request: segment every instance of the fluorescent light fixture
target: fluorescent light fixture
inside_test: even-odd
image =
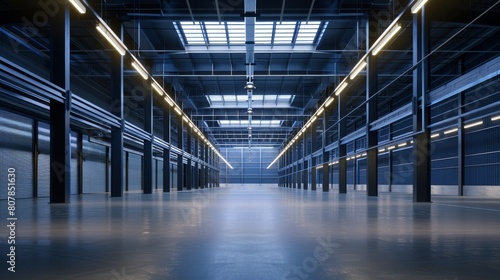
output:
[[[342,82],[335,90],[335,95],[338,96],[347,86],[348,85],[347,82]]]
[[[433,134],[429,137],[434,138],[438,137],[441,135],[438,133],[434,133],[436,134]]]
[[[363,153],[362,156],[367,156],[367,153]]]
[[[395,24],[387,34],[385,34],[381,40],[377,40],[376,45],[376,46],[373,51],[372,55],[377,55],[382,49],[397,33],[401,28],[401,25],[399,24]]]
[[[252,108],[248,108],[247,111],[248,114],[252,114],[253,112]]]
[[[391,146],[387,148],[387,150],[391,150],[397,148],[395,146]]]
[[[298,136],[301,136],[302,135],[302,131],[299,131]]]
[[[491,121],[495,121],[500,120],[500,115],[496,116],[495,116],[491,118]]]
[[[444,132],[444,134],[450,134],[458,131],[458,128],[453,128],[455,129],[451,129],[449,130]]]
[[[309,128],[311,124],[311,122],[309,122],[306,124],[306,128]]]
[[[315,121],[317,118],[318,117],[314,116],[311,118],[311,123]]]
[[[174,108],[174,109],[177,114],[181,116],[182,115],[182,111],[177,107]]]
[[[151,84],[152,88],[161,96],[165,95],[164,94],[164,92],[162,88],[154,81]]]
[[[182,118],[185,122],[189,122],[189,120],[186,116],[182,116]]]
[[[320,169],[324,167],[321,165],[320,166],[316,166],[316,169]]]
[[[345,160],[350,161],[352,159],[349,157]]]
[[[142,76],[144,80],[147,80],[149,76],[147,71],[141,63],[137,61],[133,61],[132,64],[132,65],[137,72]]]
[[[473,127],[478,126],[483,124],[483,121],[478,121],[476,122],[464,125],[464,129],[467,129]]]
[[[359,62],[358,63],[354,68],[352,71],[351,75],[350,73],[350,78],[351,80],[355,79],[356,76],[366,67],[367,63],[363,60]]]
[[[417,0],[415,4],[413,5],[411,9],[411,13],[415,14],[418,13],[418,12],[425,4],[428,0]]]
[[[120,55],[124,56],[126,52],[126,48],[122,41],[117,36],[108,26],[101,23],[98,23],[97,28],[96,26],[97,29],[107,40],[120,54]]]
[[[324,112],[324,107],[319,107],[321,108],[317,111],[316,115],[319,116]]]
[[[190,121],[189,123],[189,126],[192,127],[193,127],[193,125]]]
[[[360,155],[356,155],[356,158],[360,158],[362,156]]]
[[[330,96],[325,102],[325,107],[328,107],[334,100],[334,98]]]
[[[401,147],[407,146],[407,143],[402,143],[396,146]]]
[[[79,0],[69,0],[69,1],[81,14],[85,14],[86,12],[86,8],[84,4]]]
[[[166,97],[164,98],[167,103],[172,107],[174,106],[173,100],[168,96],[164,96]]]
[[[385,148],[381,149],[379,149],[379,152],[384,152],[385,150]]]

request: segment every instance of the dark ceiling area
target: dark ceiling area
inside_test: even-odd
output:
[[[72,83],[76,92],[103,107],[110,101],[110,46],[96,31],[96,16],[100,17],[116,30],[116,22],[123,25],[123,42],[142,63],[200,129],[219,147],[249,145],[248,126],[252,126],[252,145],[282,147],[304,122],[333,91],[366,52],[368,40],[375,40],[395,18],[400,17],[401,31],[383,50],[378,60],[379,117],[411,101],[412,77],[412,15],[409,10],[413,1],[367,0],[340,0],[336,1],[308,0],[253,1],[233,0],[200,1],[196,0],[87,0],[89,11],[84,16],[72,11],[71,30]],[[487,0],[454,1],[430,0],[428,4],[431,30],[431,88],[437,87],[498,55],[500,29],[498,23],[500,12],[497,1]],[[28,13],[24,1],[1,0],[0,10],[10,12],[3,19],[2,32],[20,36],[27,32],[22,20],[26,15],[35,17],[39,7],[34,0]],[[48,26],[37,28],[36,35],[24,40],[27,53],[17,63],[45,68],[49,57]],[[348,131],[354,131],[363,124],[365,112],[358,107],[365,101],[366,83],[363,70],[358,78],[343,94],[348,95]],[[131,123],[142,124],[143,110],[141,102],[134,102],[144,83],[130,66],[130,61],[126,59],[124,91]],[[255,18],[255,39],[252,43],[252,63],[248,63],[248,42],[245,37],[245,19]],[[247,81],[251,64],[253,86],[251,122],[249,124]],[[167,104],[155,100],[155,119],[162,121],[161,107]],[[330,114],[328,121],[332,125],[337,122],[335,114]],[[249,11],[244,6],[249,3],[255,3],[255,11]],[[200,38],[191,37],[189,28],[193,28],[193,34],[199,31]],[[329,134],[335,134],[335,127]]]

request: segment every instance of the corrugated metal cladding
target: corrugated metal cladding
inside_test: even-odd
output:
[[[128,166],[128,189],[129,191],[136,190],[141,190],[142,188],[142,157],[139,155],[131,153],[129,153]]]
[[[106,149],[104,146],[94,143],[90,142],[84,136],[83,143],[83,156],[84,160],[83,165],[83,193],[96,193],[105,192],[106,180]]]
[[[0,199],[7,199],[7,181],[9,168],[15,168],[16,180],[16,198],[28,198],[33,196],[33,188],[32,143],[32,122],[30,119],[16,115],[6,111],[0,110],[0,178],[2,186],[0,189]]]
[[[273,165],[269,170],[267,167],[278,154],[278,149],[274,148],[253,148],[252,146],[250,153],[248,148],[225,148],[221,149],[221,153],[232,166],[234,169],[228,168],[226,164],[222,163],[220,165],[220,177],[221,183],[234,184],[275,184],[278,182],[277,173],[277,165]]]

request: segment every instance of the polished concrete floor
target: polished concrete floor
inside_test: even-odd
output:
[[[7,272],[7,230],[5,225],[1,227],[1,264],[0,279],[144,280],[163,279],[253,279],[436,279],[440,280],[485,279],[500,279],[500,199],[434,196],[433,203],[412,203],[410,194],[381,194],[377,197],[367,197],[364,192],[353,192],[345,195],[273,187],[222,187],[222,188],[148,195],[129,193],[122,198],[110,198],[105,194],[73,196],[70,205],[49,205],[47,199],[17,200],[16,255],[16,273]],[[0,201],[1,221],[6,224],[7,201]]]

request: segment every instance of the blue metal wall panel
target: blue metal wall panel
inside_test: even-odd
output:
[[[83,137],[83,145],[82,149],[84,161],[83,164],[83,193],[98,193],[105,192],[106,180],[106,147],[98,144],[89,142],[87,137]],[[76,178],[72,178],[72,180],[76,180]]]
[[[0,199],[7,199],[7,182],[9,168],[15,168],[16,182],[16,194],[15,198],[28,198],[33,196],[33,168],[32,164],[33,160],[32,151],[32,120],[6,111],[0,110],[0,179],[2,183],[0,190]]]
[[[221,173],[221,183],[234,184],[276,184],[278,181],[278,172],[276,163],[269,169],[266,168],[278,154],[278,150],[274,148],[252,148],[249,152],[248,148],[226,148],[221,150],[221,153],[228,161],[232,165],[234,169],[229,169],[225,163],[221,162],[220,167]]]

